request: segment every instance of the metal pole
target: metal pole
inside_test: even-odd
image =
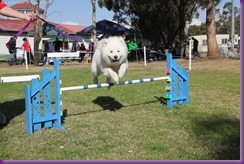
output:
[[[27,58],[27,53],[28,52],[24,51],[25,60],[26,70],[28,70],[28,58],[27,60],[28,56]]]
[[[147,63],[146,58],[146,47],[144,45],[144,65],[146,66]]]
[[[232,12],[231,16],[232,14],[231,23],[231,49],[234,50],[234,42],[235,38],[234,29],[235,26],[234,25],[235,13],[234,8],[235,4],[234,6],[234,0],[232,0]]]

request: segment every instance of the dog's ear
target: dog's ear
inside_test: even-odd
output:
[[[125,44],[125,41],[123,37],[121,37],[123,36],[119,37],[120,41],[121,44]]]
[[[103,44],[105,46],[109,45],[108,44],[108,39],[104,39]]]

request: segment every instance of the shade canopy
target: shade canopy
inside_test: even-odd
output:
[[[125,34],[127,35],[132,33],[135,31],[132,29],[126,28],[126,27],[114,22],[104,19],[105,20],[98,21],[96,24],[96,31],[98,35],[120,35]],[[92,34],[93,26],[91,25],[80,31],[75,34],[79,35],[84,36],[90,35]]]

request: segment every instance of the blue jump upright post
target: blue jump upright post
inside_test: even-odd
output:
[[[37,79],[33,79],[31,82],[31,86],[25,86],[25,93],[26,115],[27,133],[32,134],[36,131],[44,127],[47,128],[57,128],[63,130],[65,128],[61,125],[62,123],[61,116],[62,118],[60,95],[62,91],[81,90],[95,88],[99,88],[111,86],[125,85],[129,85],[138,83],[151,82],[159,80],[167,80],[167,84],[166,88],[167,92],[166,97],[167,103],[167,107],[171,108],[172,107],[178,104],[180,105],[189,103],[188,80],[188,72],[184,70],[182,66],[177,66],[176,60],[172,60],[172,55],[168,53],[167,58],[167,66],[166,70],[167,76],[163,77],[149,78],[148,79],[130,80],[123,82],[119,82],[119,84],[109,83],[96,84],[79,86],[74,86],[70,87],[60,88],[60,75],[59,66],[61,62],[58,59],[54,60],[54,70],[50,73],[46,68],[42,72],[42,82]],[[51,84],[52,79],[54,82],[54,90],[51,89]],[[51,94],[53,90],[55,93]],[[54,98],[51,98],[53,94]]]
[[[177,66],[177,62],[176,60],[172,60],[172,54],[167,54],[166,72],[169,77],[170,77],[167,81],[167,85],[166,87],[167,93],[165,97],[167,100],[167,107],[172,107],[178,104],[180,105],[185,104],[189,104],[189,76],[188,71],[184,70],[182,66]]]
[[[46,68],[42,72],[42,82],[37,79],[33,79],[31,82],[31,87],[29,86],[25,86],[25,97],[26,115],[27,134],[32,134],[36,131],[39,130],[44,127],[46,128],[50,128],[52,127],[64,130],[64,128],[61,124],[61,119],[62,113],[60,109],[60,83],[59,66],[60,62],[56,61],[54,64],[54,71],[50,73]],[[55,95],[54,99],[52,99],[51,84],[52,79],[54,82],[54,95]],[[55,105],[53,107],[53,100]]]

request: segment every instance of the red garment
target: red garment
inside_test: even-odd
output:
[[[24,49],[24,51],[29,52],[31,52],[31,48],[29,42],[28,41],[24,41],[22,45],[22,46]]]
[[[6,6],[6,4],[1,0],[0,1],[0,10]]]

